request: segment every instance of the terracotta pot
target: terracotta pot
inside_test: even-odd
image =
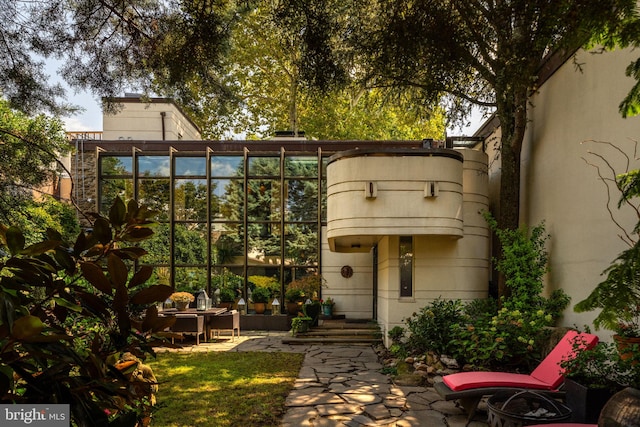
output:
[[[626,360],[633,358],[633,346],[638,344],[638,351],[640,351],[640,337],[626,337],[618,335],[614,335],[614,339],[616,343],[621,359]]]
[[[286,302],[286,305],[288,314],[295,316],[299,313],[298,312],[302,311],[302,303],[300,302]]]
[[[264,314],[264,313],[266,310],[266,303],[261,303],[255,302],[253,303],[254,309],[256,314]]]

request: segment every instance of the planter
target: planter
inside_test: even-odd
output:
[[[266,310],[266,303],[256,302],[253,303],[255,313],[258,314],[264,314],[264,313]]]
[[[175,302],[176,309],[179,311],[186,311],[189,305],[189,302]]]
[[[304,321],[300,323],[296,332],[297,333],[304,333],[308,332],[310,327],[311,323],[310,321]]]
[[[316,326],[318,325],[318,321],[321,309],[321,305],[318,303],[314,303],[310,304],[305,304],[305,309],[307,316],[313,319],[312,324],[312,326]]]
[[[640,337],[626,337],[618,335],[614,335],[614,339],[616,343],[620,356],[622,360],[627,360],[633,358],[634,346],[639,346],[636,348],[636,352],[640,353]]]
[[[302,311],[302,302],[286,302],[287,313],[291,315],[295,316],[299,315],[297,314]]]
[[[323,305],[322,307],[324,317],[325,316],[332,316],[333,306],[331,305]]]
[[[640,419],[640,390],[634,388],[628,387],[614,395],[603,408],[597,425],[609,427],[624,427],[637,426]]]
[[[579,423],[596,424],[603,408],[609,399],[616,393],[607,388],[590,388],[582,384],[567,378],[565,381],[564,386],[566,393],[566,405],[571,409],[572,413],[571,421],[575,423]]]

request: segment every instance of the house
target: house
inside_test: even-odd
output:
[[[133,198],[159,212],[155,236],[147,244],[150,253],[145,261],[168,273],[170,284],[208,289],[211,295],[221,281],[237,280],[245,299],[249,293],[248,278],[255,276],[275,277],[280,282],[280,298],[291,281],[310,274],[321,274],[326,284],[319,297],[331,297],[336,301],[335,312],[351,319],[377,319],[385,332],[436,297],[445,296],[468,300],[487,296],[489,268],[489,230],[479,211],[488,209],[487,156],[484,152],[431,141],[315,141],[285,134],[266,141],[209,141],[159,138],[160,113],[171,103],[154,100],[148,106],[143,99],[122,98],[125,108],[115,117],[105,116],[102,139],[74,139],[77,149],[70,161],[70,170],[76,173],[75,188],[79,204],[86,210],[106,213],[114,197]],[[172,116],[178,122],[189,123],[177,109]],[[164,133],[175,138],[175,132]]]

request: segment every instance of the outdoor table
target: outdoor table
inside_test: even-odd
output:
[[[196,314],[204,317],[205,331],[205,341],[208,341],[210,334],[211,328],[210,330],[208,319],[210,317],[217,316],[225,312],[229,309],[222,307],[213,307],[205,310],[198,310],[194,308],[189,308],[185,310],[180,311],[174,308],[162,310],[161,314],[170,316],[178,314]]]

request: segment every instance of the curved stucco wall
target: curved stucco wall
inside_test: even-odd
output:
[[[486,298],[488,294],[489,270],[489,228],[481,213],[489,208],[487,162],[487,155],[479,151],[463,149],[464,160],[462,185],[463,189],[462,215],[463,221],[463,238],[453,239],[447,236],[430,235],[414,236],[414,289],[413,296],[408,298],[400,298],[399,267],[399,238],[395,236],[384,237],[379,243],[378,250],[379,264],[378,268],[377,317],[386,339],[386,332],[395,326],[406,326],[403,320],[438,297],[468,301],[478,298]]]
[[[396,150],[385,152],[378,152],[371,150],[355,150],[330,159],[327,169],[327,235],[331,249],[340,252],[368,251],[384,235],[444,235],[458,238],[463,236],[463,167],[462,156],[454,150]]]

